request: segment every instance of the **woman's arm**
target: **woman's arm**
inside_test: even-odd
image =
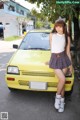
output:
[[[50,47],[51,49],[52,39],[52,34],[51,32],[49,36]]]
[[[70,38],[69,36],[68,38],[68,42],[66,48],[66,52],[72,64],[72,62],[70,50],[71,45]]]
[[[71,66],[69,67],[70,69],[71,74],[73,69],[72,64],[72,60],[70,50],[71,45],[70,38],[71,37],[68,37],[68,41],[66,49],[66,52],[71,62]]]

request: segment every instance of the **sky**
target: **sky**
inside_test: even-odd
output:
[[[32,4],[24,0],[14,0],[23,6],[27,8],[31,11],[32,8],[35,8],[39,13],[40,9],[41,8],[38,8],[36,4]]]

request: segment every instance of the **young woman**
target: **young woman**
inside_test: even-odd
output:
[[[57,110],[58,108],[58,112],[63,112],[64,110],[64,101],[65,87],[65,83],[66,79],[65,78],[65,73],[66,75],[68,68],[72,74],[72,64],[71,60],[70,47],[70,38],[67,32],[66,23],[62,20],[57,20],[59,21],[55,22],[54,29],[53,29],[51,34],[50,32],[50,42],[51,52],[51,56],[50,60],[49,65],[50,68],[54,69],[54,71],[59,80],[58,82],[57,91],[55,99],[55,103],[54,106]]]

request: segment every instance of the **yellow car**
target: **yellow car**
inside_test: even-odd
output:
[[[14,54],[7,65],[6,76],[6,80],[8,87],[10,90],[17,89],[27,90],[42,91],[48,91],[53,92],[57,91],[57,87],[58,79],[55,74],[53,70],[54,69],[49,68],[49,66],[48,62],[50,59],[50,54],[51,56],[50,50],[49,39],[49,35],[51,31],[52,30],[32,30],[26,34],[19,47],[17,45],[14,45],[14,48],[16,48],[18,47],[18,49]],[[66,76],[65,91],[72,91],[74,80],[74,72],[73,74],[69,76],[69,75]]]

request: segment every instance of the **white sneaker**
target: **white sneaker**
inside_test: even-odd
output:
[[[61,101],[61,95],[58,95],[56,94],[54,107],[57,109],[59,109]]]
[[[65,103],[64,102],[64,98],[61,98],[60,105],[58,111],[59,112],[64,112],[64,107]]]

